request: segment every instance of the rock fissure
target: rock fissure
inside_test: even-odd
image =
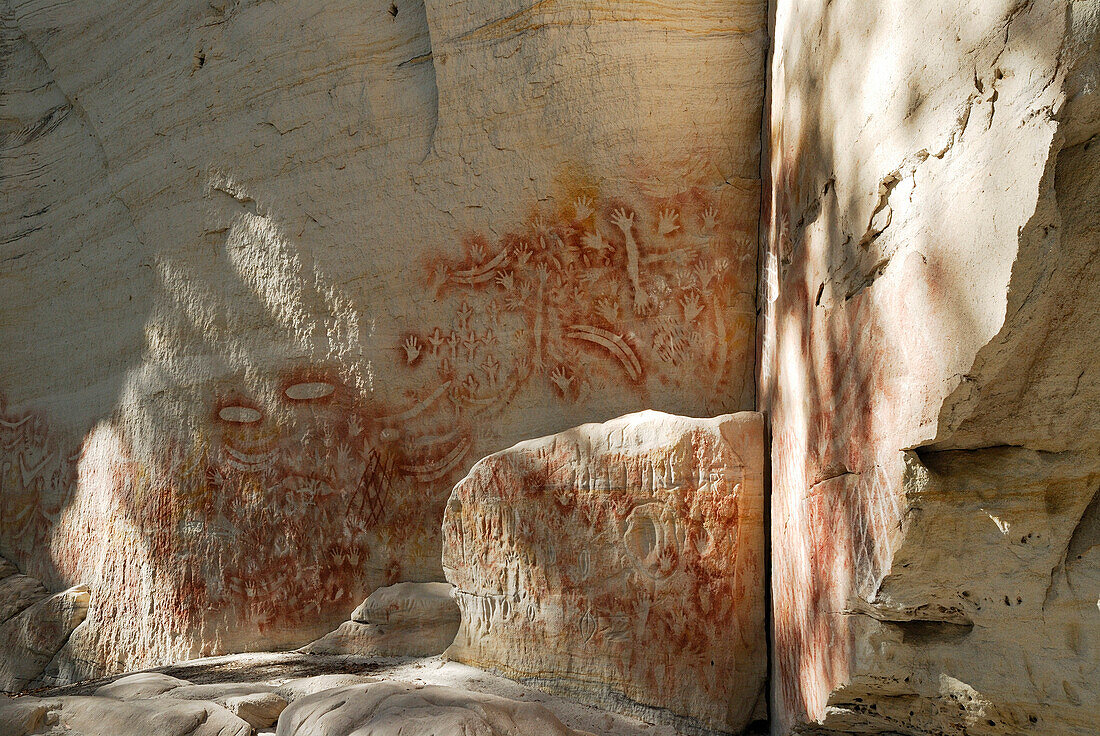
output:
[[[1035,731],[1084,736],[1095,730],[1100,471],[1096,343],[1100,273],[1100,0],[921,0],[888,6],[871,0],[694,2],[435,0],[331,4],[173,0],[129,9],[115,0],[5,3],[0,38],[0,285],[0,555],[0,636],[0,688],[17,692],[174,663],[169,669],[39,698],[0,699],[0,723],[123,735],[140,721],[183,735],[431,729],[558,736],[641,734],[638,717],[677,733],[856,733],[997,736]]]

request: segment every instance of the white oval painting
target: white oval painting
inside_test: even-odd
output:
[[[262,414],[254,408],[242,406],[228,406],[222,408],[217,415],[224,421],[238,423],[253,423],[258,421],[262,418]]]
[[[331,384],[324,382],[305,382],[292,385],[286,388],[285,393],[287,397],[293,400],[306,400],[323,398],[329,396],[335,391],[335,387]]]

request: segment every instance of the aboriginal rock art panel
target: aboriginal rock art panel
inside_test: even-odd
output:
[[[448,657],[581,693],[605,705],[617,701],[613,694],[724,730],[740,730],[762,702],[764,675],[763,547],[761,479],[762,445],[760,415],[740,414],[673,427],[671,438],[657,433],[656,424],[670,415],[647,412],[600,425],[587,425],[553,437],[530,441],[482,460],[455,488],[444,518],[444,569],[457,591],[463,622]],[[593,439],[595,432],[630,435],[636,422],[649,422],[650,440],[635,447]],[[724,432],[707,422],[726,423]]]
[[[71,442],[52,430],[46,417],[34,411],[16,412],[9,410],[4,394],[0,392],[0,552],[13,558],[19,540],[47,541],[49,533],[69,498],[79,455],[79,443]],[[57,576],[51,574],[48,567],[37,567],[30,573],[55,585]]]
[[[0,408],[0,540],[22,567],[56,587],[84,582],[94,590],[90,620],[102,633],[84,656],[114,670],[223,651],[301,645],[328,631],[375,587],[403,580],[439,579],[442,544],[440,525],[449,490],[474,459],[515,439],[514,413],[551,402],[580,422],[605,395],[633,408],[670,400],[702,412],[733,409],[751,400],[756,209],[742,207],[730,187],[695,175],[637,180],[618,194],[585,185],[496,238],[475,234],[456,240],[462,251],[428,257],[421,273],[437,308],[428,317],[399,324],[392,330],[394,369],[369,391],[347,365],[305,364],[275,356],[241,376],[229,375],[141,392],[83,436],[55,432],[43,415]]]
[[[236,541],[255,551],[242,559],[224,556],[207,574],[221,577],[221,586],[202,585],[205,597],[218,609],[242,607],[260,627],[303,623],[318,615],[358,604],[370,589],[405,578],[431,576],[438,553],[438,534],[429,532],[441,516],[443,501],[435,483],[455,472],[471,448],[471,432],[442,399],[445,388],[436,387],[397,409],[363,399],[332,375],[313,371],[281,381],[274,397],[264,405],[234,392],[217,400],[211,419],[212,438],[202,465],[203,478],[183,492],[191,518],[187,522],[197,539],[221,538],[209,525],[227,523]],[[209,566],[208,550],[199,545],[191,570]],[[188,472],[170,471],[169,477],[186,478]]]
[[[777,551],[772,574],[777,712],[783,718],[801,719],[825,713],[829,693],[848,680],[857,649],[851,617],[838,613],[851,609],[853,599],[873,600],[889,567],[905,518],[903,441],[898,428],[920,411],[919,377],[943,361],[925,327],[929,318],[924,296],[932,291],[921,269],[905,274],[903,290],[862,289],[832,303],[824,292],[829,252],[792,257],[796,247],[811,248],[815,243],[799,243],[794,225],[799,192],[797,161],[776,161],[780,194],[767,211],[770,232],[765,295],[768,342],[762,343],[760,404],[772,416],[772,544]],[[775,139],[772,147],[782,149],[782,139]]]
[[[501,408],[523,389],[537,390],[576,404],[609,389],[643,395],[671,386],[712,396],[720,391],[737,401],[752,361],[753,323],[751,300],[741,305],[738,297],[754,290],[755,240],[749,233],[756,222],[739,222],[737,212],[705,186],[688,184],[678,194],[656,193],[640,186],[633,203],[600,195],[594,188],[577,195],[571,202],[529,220],[494,241],[476,232],[465,237],[463,258],[434,257],[425,265],[426,281],[433,298],[450,302],[449,321],[415,325],[400,336],[396,350],[399,362],[446,387],[451,400],[472,414]]]
[[[250,394],[228,381],[214,391],[199,432],[167,432],[164,447],[150,457],[140,455],[129,438],[134,421],[112,420],[69,448],[38,414],[0,412],[0,498],[4,544],[24,568],[62,582],[84,581],[111,593],[93,602],[92,622],[99,626],[102,651],[84,654],[114,662],[133,632],[144,631],[143,651],[126,654],[125,665],[267,645],[300,644],[331,628],[374,588],[401,580],[439,578],[439,523],[445,498],[436,484],[457,472],[471,447],[471,434],[436,387],[395,407],[365,400],[329,371],[307,369],[276,378],[273,390]]]

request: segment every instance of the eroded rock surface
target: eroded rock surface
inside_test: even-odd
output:
[[[771,178],[765,199],[768,240],[762,279],[760,408],[771,417],[775,733],[1093,734],[1100,705],[1095,513],[1100,464],[1100,295],[1100,145],[1100,3],[1063,0],[918,0],[902,3],[778,1],[768,130]]]
[[[227,697],[221,703],[230,712],[249,723],[254,728],[266,728],[275,725],[281,713],[288,706],[288,701],[281,696],[274,692],[255,692]]]
[[[0,557],[0,691],[16,692],[33,682],[47,669],[51,659],[65,645],[73,631],[86,617],[89,598],[86,588],[79,586],[51,597],[40,580],[20,573],[15,565],[5,558]]]
[[[47,596],[47,590],[38,579],[19,574],[13,574],[0,580],[0,623],[4,622],[36,602]]]
[[[375,590],[352,614],[351,619],[324,637],[304,647],[301,651],[318,654],[347,654],[385,656],[431,656],[441,654],[453,641],[459,625],[459,611],[453,595],[453,586],[447,583],[411,583],[405,582]]]
[[[375,590],[352,614],[351,620],[366,624],[423,626],[458,620],[458,610],[454,598],[454,587],[448,583],[411,583],[405,582]]]
[[[87,616],[90,597],[87,587],[78,586],[40,599],[0,625],[0,691],[18,692],[40,675],[58,651],[66,642],[72,632]]]
[[[249,724],[253,728],[265,728],[273,725],[282,711],[294,696],[292,687],[285,695],[276,692],[281,689],[275,684],[259,682],[237,682],[194,684],[189,681],[158,672],[142,672],[120,678],[95,690],[95,697],[129,701],[158,699],[207,702],[223,708],[230,713]],[[337,680],[331,684],[347,684],[349,675]],[[313,687],[329,685],[313,683]],[[173,712],[174,705],[166,709]]]
[[[444,570],[456,589],[463,622],[448,657],[579,696],[604,707],[646,713],[649,717],[707,729],[738,732],[763,713],[766,660],[764,627],[762,496],[763,438],[760,414],[742,413],[703,420],[644,411],[602,424],[583,425],[554,436],[524,442],[481,460],[455,488],[444,519]]]
[[[499,0],[338,0],[327,3],[171,0],[135,8],[118,0],[6,2],[0,25],[4,120],[0,143],[0,292],[0,550],[52,590],[84,582],[98,592],[87,622],[42,680],[49,685],[232,651],[298,648],[331,631],[375,588],[403,580],[440,580],[442,509],[454,484],[479,457],[528,437],[647,407],[707,415],[752,408],[760,123],[767,37],[765,0],[510,2]]]
[[[294,652],[252,653],[191,660],[145,672],[43,690],[34,697],[21,697],[13,700],[0,697],[0,736],[7,736],[1,727],[18,719],[22,724],[59,709],[63,699],[79,695],[122,704],[145,701],[149,708],[182,700],[172,693],[208,697],[208,701],[189,701],[220,706],[259,729],[259,733],[272,733],[273,726],[258,725],[271,717],[271,710],[324,691],[334,692],[378,682],[439,686],[469,692],[472,703],[482,694],[522,703],[536,703],[545,708],[570,729],[600,736],[676,736],[677,732],[667,726],[655,726],[626,715],[613,713],[530,687],[480,669],[436,657],[400,658],[310,655]],[[413,709],[405,724],[410,728],[420,728],[419,712]],[[117,683],[117,688],[103,689]]]
[[[137,673],[120,678],[95,690],[96,696],[120,699],[144,699],[157,696],[179,687],[191,685],[189,681],[156,672]]]
[[[28,697],[0,700],[0,733],[4,736],[28,736],[33,733],[54,736],[77,734],[84,736],[239,736],[251,736],[253,727],[218,704],[195,701],[143,700],[123,701],[105,697],[74,696],[46,699]]]
[[[282,684],[275,692],[289,702],[293,702],[304,697],[315,694],[324,690],[362,685],[377,681],[375,678],[351,674],[328,674],[292,679]]]
[[[455,688],[396,682],[382,682],[322,691],[298,700],[288,707],[279,720],[276,736],[349,736],[366,732],[375,736],[461,736],[467,734],[490,736],[585,736],[583,732],[569,729],[544,706]]]

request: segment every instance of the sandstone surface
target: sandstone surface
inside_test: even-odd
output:
[[[197,701],[208,702],[224,708],[230,713],[246,722],[253,728],[265,728],[273,725],[288,702],[288,698],[276,692],[278,685],[258,682],[240,682],[193,684],[189,681],[158,672],[142,672],[123,677],[96,689],[94,693],[95,697],[129,701],[155,699]],[[345,675],[339,682],[348,684]]]
[[[352,613],[350,620],[366,624],[387,625],[434,625],[439,623],[458,620],[458,609],[454,599],[454,587],[448,583],[409,583],[405,582],[377,589]]]
[[[452,642],[458,630],[457,615],[456,620],[440,626],[382,626],[345,620],[336,630],[298,650],[312,654],[378,656],[387,657],[418,657],[442,654]]]
[[[1097,491],[1100,468],[1100,369],[1095,346],[1100,327],[1099,133],[1100,3],[1059,0],[925,0],[896,4],[859,0],[812,2],[777,2],[767,122],[770,170],[765,196],[759,403],[771,418],[774,673],[772,733],[1086,734],[1095,732],[1100,695],[1098,684]]]
[[[20,613],[0,625],[0,691],[17,692],[40,675],[57,652],[67,641],[71,633],[86,617],[90,595],[88,590],[82,586],[77,586],[42,599],[26,608]]]
[[[329,674],[291,679],[280,686],[275,692],[289,702],[293,702],[304,697],[326,690],[361,685],[377,681],[375,678],[349,674]]]
[[[52,657],[67,646],[73,634],[86,618],[91,596],[84,586],[78,586],[52,597],[39,579],[20,574],[15,564],[0,556],[0,691],[17,691],[29,685],[36,685],[50,667]]]
[[[120,699],[145,699],[157,696],[182,686],[192,685],[189,681],[156,672],[142,672],[122,677],[108,684],[98,688],[93,692],[96,696]]]
[[[409,583],[405,582],[377,589],[353,612],[350,620],[344,622],[334,631],[302,648],[303,652],[319,654],[346,654],[409,657],[440,655],[453,641],[459,625],[459,610],[453,596],[453,586],[446,583]]]
[[[277,686],[256,682],[239,682],[237,683],[225,683],[183,684],[158,694],[164,697],[186,700],[201,700],[215,702],[222,704],[229,697],[249,695],[260,693],[274,692]]]
[[[257,692],[227,697],[221,704],[230,712],[247,722],[254,728],[266,728],[274,725],[282,712],[288,704],[287,700],[273,692]]]
[[[51,702],[36,698],[27,697],[16,699],[0,694],[0,736],[23,736],[27,734],[40,733],[46,721],[47,715],[51,709]]]
[[[242,736],[251,736],[253,727],[217,704],[194,701],[148,700],[121,701],[104,697],[75,696],[49,699],[28,697],[0,700],[0,732],[5,736],[27,736],[31,734],[97,736]]]
[[[323,691],[297,701],[287,708],[279,720],[276,736],[349,736],[368,733],[374,736],[463,736],[470,734],[489,736],[586,736],[583,732],[568,729],[545,706],[441,686],[428,686],[397,682],[383,682]]]
[[[548,709],[568,728],[598,736],[678,736],[670,726],[656,726],[625,715],[610,712],[540,690],[473,667],[432,657],[409,659],[345,656],[310,655],[294,652],[240,654],[198,659],[160,667],[139,674],[168,675],[173,680],[160,682],[171,689],[209,687],[215,692],[227,693],[242,685],[250,689],[275,688],[275,694],[291,702],[319,692],[385,681],[438,686],[540,705]],[[76,696],[91,696],[115,702],[133,702],[133,698],[106,698],[95,693],[105,685],[127,679],[135,686],[142,681],[132,675],[120,675],[98,680],[45,689],[35,693],[36,697],[18,697],[9,703],[27,705],[19,712],[28,717],[59,709],[58,699]],[[143,700],[165,703],[173,699],[155,691]],[[272,727],[258,727],[261,734],[274,734]],[[236,696],[225,697],[227,711]],[[0,697],[0,705],[10,701]]]
[[[752,719],[764,717],[765,647],[763,500],[763,425],[761,415],[747,412],[710,419],[694,419],[647,411],[525,442],[481,460],[454,489],[444,519],[444,570],[456,589],[463,622],[447,656],[608,707],[689,728],[740,733]]]
[[[518,440],[647,407],[707,415],[752,408],[759,166],[766,18],[765,0],[515,2],[504,0],[173,1],[135,6],[115,0],[18,0],[0,13],[2,105],[0,192],[0,551],[52,590],[83,582],[96,591],[87,622],[42,676],[44,685],[222,652],[302,646],[336,627],[372,589],[399,581],[440,580],[440,521],[449,490],[477,458]]]
[[[40,581],[35,578],[19,574],[15,574],[0,580],[0,623],[5,622],[34,603],[46,597],[47,591]]]

